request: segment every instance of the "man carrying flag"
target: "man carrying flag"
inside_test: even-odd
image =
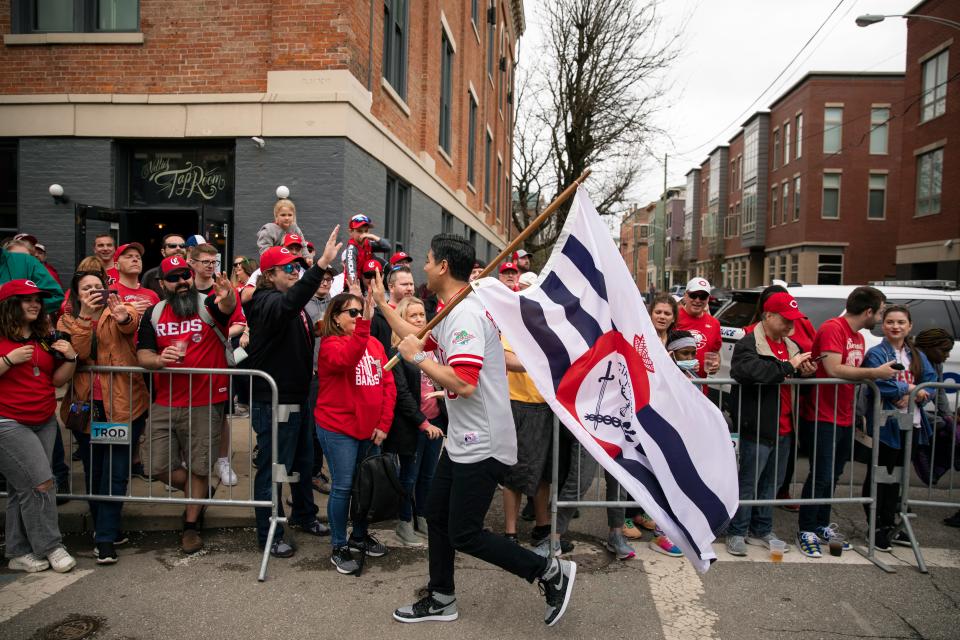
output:
[[[530,581],[538,580],[546,598],[545,624],[554,625],[566,611],[576,574],[576,564],[567,560],[540,557],[528,549],[483,528],[484,519],[499,484],[509,467],[517,462],[516,436],[510,406],[504,354],[498,331],[476,296],[469,296],[451,310],[435,328],[433,338],[417,339],[417,328],[405,322],[387,302],[380,277],[372,280],[371,288],[378,305],[395,333],[403,338],[398,348],[399,354],[446,390],[449,419],[447,442],[437,468],[428,498],[427,511],[430,578],[427,595],[413,604],[396,609],[393,617],[400,622],[447,621],[458,619],[454,579],[455,552],[462,551]],[[439,234],[432,239],[424,270],[428,287],[443,300],[452,300],[467,284],[475,259],[474,247],[464,238],[450,234]],[[438,361],[427,358],[424,350],[436,350]]]

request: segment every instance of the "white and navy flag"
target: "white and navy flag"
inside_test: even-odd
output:
[[[638,290],[615,244],[584,189],[579,187],[569,215],[550,258],[536,284],[517,294],[490,277],[471,284],[551,408],[580,442],[683,550],[699,572],[705,572],[715,557],[712,544],[738,507],[737,469],[729,432],[722,414],[676,366],[658,338]]]

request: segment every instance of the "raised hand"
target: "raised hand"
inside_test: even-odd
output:
[[[326,242],[322,255],[318,258],[317,263],[324,267],[329,266],[336,258],[342,247],[342,242],[338,242],[337,237],[341,226],[337,225],[334,228]]]
[[[369,291],[373,294],[374,300],[377,304],[386,304],[386,296],[383,281],[379,267],[378,266],[375,277],[371,281],[368,286]]]
[[[121,324],[125,324],[130,317],[129,312],[116,294],[111,294],[107,300],[107,304],[112,316]]]
[[[218,305],[222,302],[228,299],[233,299],[235,303],[236,293],[234,287],[226,275],[221,273],[216,278],[214,282],[215,301]]]

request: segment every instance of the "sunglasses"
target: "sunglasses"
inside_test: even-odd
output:
[[[345,309],[340,312],[349,314],[351,318],[357,318],[362,314],[362,310],[354,308],[348,308],[350,309]]]
[[[235,262],[237,263],[233,263],[233,267],[235,268],[242,267],[244,263],[242,262]]]
[[[293,262],[277,267],[286,274],[292,274],[301,272],[302,267],[299,263]]]
[[[192,273],[188,272],[178,272],[176,273],[169,274],[163,277],[164,281],[173,284],[178,283],[182,281],[188,281],[193,278]]]
[[[709,293],[700,291],[702,292],[686,293],[691,299],[702,300],[707,300],[709,297]]]
[[[184,243],[167,243],[166,242],[165,247],[170,249],[175,248],[186,248],[186,244]]]

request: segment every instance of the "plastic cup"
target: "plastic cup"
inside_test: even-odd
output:
[[[178,364],[183,362],[188,348],[189,340],[187,339],[179,339],[173,341],[172,345],[176,348],[180,355],[177,360]]]
[[[779,540],[774,540],[769,542],[770,556],[771,562],[778,563],[782,562],[786,547],[786,542]]]
[[[839,557],[842,555],[845,540],[843,536],[836,534],[830,538],[829,545],[829,551],[832,556]]]

